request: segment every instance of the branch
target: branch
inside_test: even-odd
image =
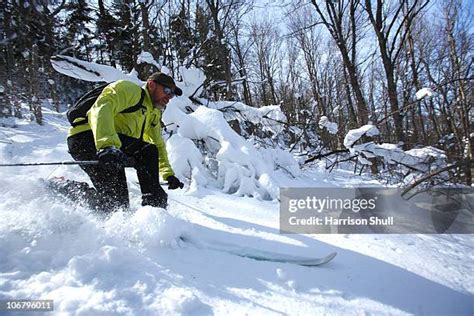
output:
[[[409,30],[414,19],[428,4],[430,0],[428,0],[415,12],[414,12],[412,16],[408,18],[403,20],[402,23],[405,23],[405,20],[408,25],[405,31],[404,31],[400,41],[400,44],[393,58],[393,61],[396,61],[404,45],[405,40],[409,32]],[[395,46],[395,42],[396,38],[395,37],[393,43],[393,48],[392,48],[391,53],[392,55]],[[400,27],[403,25],[401,23]],[[398,34],[394,36],[397,37]],[[398,33],[398,29],[397,32]]]
[[[398,17],[406,1],[400,1],[399,5],[394,15],[393,16],[392,22],[389,25],[386,32],[387,38],[389,37],[391,30],[395,24],[395,23],[398,19]],[[398,29],[394,37],[396,38],[398,31]],[[403,20],[401,24],[400,22],[400,25],[403,25]],[[406,17],[405,15],[404,20]]]
[[[90,69],[89,69],[83,65],[80,64],[72,60],[56,55],[54,57],[53,55],[50,59],[54,61],[64,61],[73,65],[76,67],[77,67],[95,75],[99,77],[102,77],[102,75],[98,72],[94,70]]]
[[[400,112],[417,104],[423,100],[424,99],[418,99],[420,100],[415,100],[399,108],[399,110],[391,112],[384,117],[382,119],[375,123],[376,126],[378,126],[384,122],[388,119],[392,117],[394,113]],[[464,80],[469,81],[474,79],[474,77],[468,77],[466,78],[458,78],[440,83],[434,89],[433,87],[433,91],[439,90],[440,88],[444,86],[458,81],[462,81]]]
[[[323,22],[315,22],[315,23],[302,27],[290,33],[286,34],[285,34],[281,37],[290,37],[300,32],[305,30],[310,29],[318,25],[322,25],[320,24],[327,25]]]
[[[66,3],[66,0],[62,0],[61,4],[48,16],[53,17],[57,15],[64,7]]]
[[[404,190],[401,195],[403,196],[409,192],[411,190],[420,184],[428,179],[433,177],[443,172],[453,169],[457,168],[464,165],[468,165],[474,162],[474,159],[468,159],[470,160],[459,161],[453,164],[447,166],[438,170],[432,172],[421,178],[417,180],[409,187]]]
[[[345,153],[349,152],[349,150],[347,149],[339,149],[328,153],[322,154],[320,154],[316,156],[311,157],[305,160],[303,164],[306,164],[315,160],[316,160],[327,157],[334,154]]]
[[[350,161],[355,158],[357,158],[357,155],[354,155],[342,160],[337,160],[330,165],[331,166],[326,167],[326,171],[328,169],[332,169],[328,172],[331,172],[334,167],[338,164],[343,162]]]

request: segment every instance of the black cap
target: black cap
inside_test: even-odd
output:
[[[169,76],[165,74],[159,72],[155,72],[149,76],[148,80],[152,80],[166,87],[173,89],[175,94],[178,96],[182,96],[182,90],[178,87],[176,85],[172,77]]]

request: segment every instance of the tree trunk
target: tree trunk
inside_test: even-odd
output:
[[[344,66],[347,70],[351,87],[355,97],[359,121],[362,124],[367,124],[369,120],[369,114],[366,102],[363,96],[362,90],[358,76],[356,56],[356,28],[354,15],[358,2],[351,1],[350,14],[352,17],[352,21],[350,21],[352,29],[351,35],[353,40],[351,54],[349,54],[348,41],[345,35],[346,32],[344,28],[345,22],[343,19],[344,13],[346,6],[343,1],[326,1],[326,8],[330,22],[326,17],[322,11],[316,0],[312,0],[312,2],[324,24],[329,31],[341,53]],[[351,61],[351,55],[353,59]]]
[[[37,72],[39,68],[38,57],[38,47],[35,43],[32,47],[31,56],[31,66],[29,70],[28,80],[30,81],[30,89],[31,87],[30,95],[31,99],[30,100],[36,121],[39,125],[43,125],[43,117],[41,105],[39,97],[38,88],[38,77]]]
[[[403,130],[403,118],[400,112],[397,93],[396,83],[394,77],[394,68],[387,58],[382,57],[383,61],[384,68],[386,73],[388,95],[390,104],[390,108],[392,115],[394,123],[396,136],[400,142],[405,143],[405,137]],[[402,147],[406,148],[405,144]]]
[[[418,92],[422,87],[419,81],[419,73],[418,68],[416,63],[415,48],[414,40],[412,34],[411,29],[407,26],[408,30],[407,39],[408,47],[407,45],[407,50],[409,57],[409,61],[412,72],[413,78],[413,85]],[[417,137],[421,137],[422,142],[426,144],[428,143],[427,136],[423,120],[423,116],[421,108],[421,102],[418,102],[416,106],[416,111],[414,108],[414,114],[413,123],[415,127],[415,134]],[[419,128],[421,135],[419,135],[416,132]]]
[[[390,28],[384,25],[384,19],[387,19],[383,12],[383,0],[377,0],[375,16],[372,11],[372,5],[370,0],[365,0],[365,8],[368,14],[378,41],[379,49],[385,73],[387,84],[387,91],[389,99],[391,114],[395,129],[395,133],[398,140],[403,143],[403,148],[406,148],[405,137],[403,130],[403,119],[400,111],[397,93],[397,87],[394,73],[395,71],[395,62],[390,54],[394,49],[390,50],[387,43],[389,39]],[[393,19],[397,19],[396,15]]]

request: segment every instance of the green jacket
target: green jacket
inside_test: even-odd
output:
[[[138,103],[141,96],[141,88],[133,82],[123,80],[119,80],[108,85],[103,91],[87,114],[89,123],[71,127],[67,137],[92,129],[97,150],[110,146],[121,148],[121,142],[118,136],[119,133],[135,138],[139,139],[141,134],[143,124],[145,124],[143,136],[143,140],[157,146],[159,153],[159,168],[162,178],[166,179],[174,173],[169,163],[165,144],[161,135],[161,111],[153,106],[148,90],[145,87],[146,94],[143,103],[144,108],[131,113],[119,113],[122,111]]]

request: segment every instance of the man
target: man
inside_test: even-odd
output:
[[[99,160],[99,165],[81,165],[82,169],[88,174],[95,188],[90,188],[86,185],[68,180],[67,190],[76,192],[81,191],[77,196],[85,197],[90,206],[105,211],[109,211],[119,208],[127,209],[129,205],[129,200],[126,176],[124,167],[132,166],[136,169],[142,196],[142,206],[148,205],[165,208],[167,204],[167,195],[159,183],[159,174],[168,181],[168,189],[183,188],[183,184],[174,174],[167,157],[166,147],[161,135],[161,114],[168,103],[175,95],[182,96],[182,91],[170,76],[158,72],[151,75],[148,79],[142,96],[142,88],[132,82],[120,80],[106,86],[92,107],[87,113],[87,118],[81,118],[84,122],[70,129],[68,137],[69,152],[75,160]],[[126,113],[127,109],[141,102],[142,107],[137,110]]]

